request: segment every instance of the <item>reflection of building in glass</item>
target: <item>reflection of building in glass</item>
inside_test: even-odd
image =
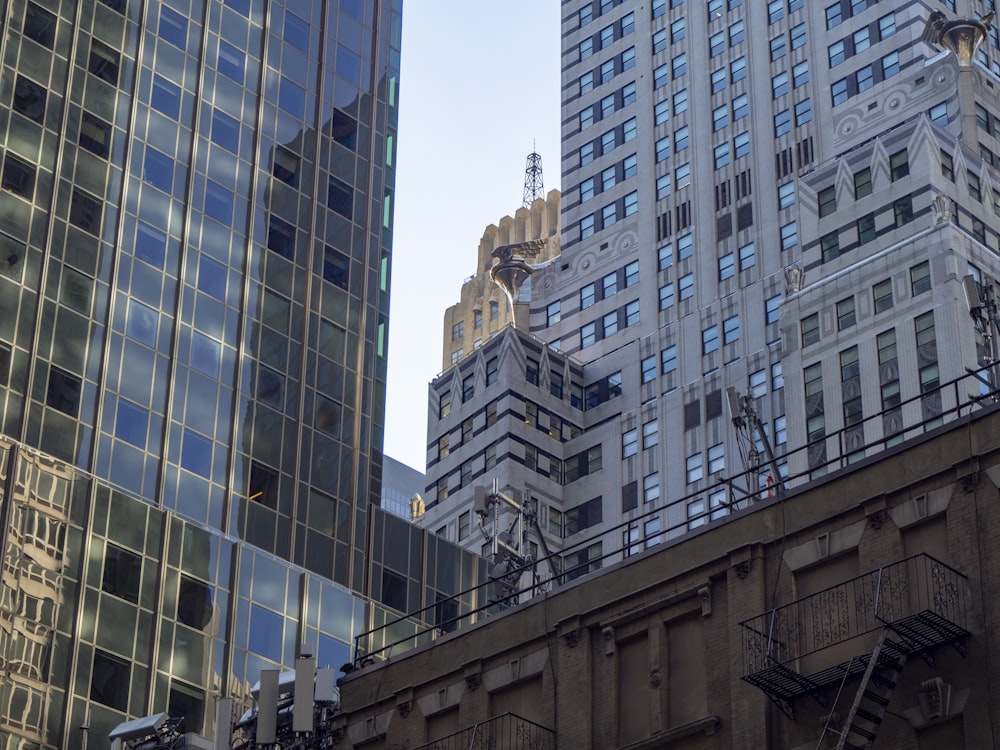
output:
[[[411,502],[415,501],[415,496],[421,496],[424,490],[425,478],[424,474],[386,455],[383,462],[383,472],[381,494],[381,505],[382,509],[402,518],[409,519],[415,514],[411,509]],[[422,501],[421,497],[417,502],[418,509]]]
[[[27,0],[7,6],[0,49],[0,223],[0,433],[4,442],[2,530],[5,555],[0,592],[0,659],[9,678],[0,683],[0,747],[80,747],[78,728],[89,713],[93,739],[125,719],[163,711],[186,716],[188,729],[212,735],[215,697],[223,693],[244,699],[262,667],[291,666],[297,644],[309,641],[321,663],[336,667],[348,661],[351,636],[370,619],[386,619],[354,594],[368,592],[367,550],[379,499],[396,128],[401,0],[171,2],[167,0]],[[406,568],[403,603],[415,610],[451,579],[424,588],[415,569]],[[408,548],[407,564],[439,545],[419,535]],[[390,519],[378,525],[387,540],[402,536]]]

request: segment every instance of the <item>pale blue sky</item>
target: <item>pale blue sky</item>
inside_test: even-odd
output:
[[[546,191],[560,187],[559,137],[560,105],[560,0],[404,0],[397,173],[390,322],[385,454],[422,471],[426,456],[427,384],[440,372],[443,311],[458,300],[462,281],[475,271],[477,250],[484,228],[521,207],[526,158],[534,146],[542,157]]]

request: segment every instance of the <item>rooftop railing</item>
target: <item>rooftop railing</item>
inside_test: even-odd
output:
[[[415,750],[556,750],[555,732],[512,713],[506,713],[461,731],[419,747]]]
[[[460,614],[442,619],[440,601],[387,622],[355,637],[354,664],[361,666],[429,642],[449,632],[469,626],[579,578],[663,544],[671,543],[736,511],[746,511],[776,497],[779,492],[801,487],[887,450],[899,450],[902,445],[946,423],[970,417],[975,413],[996,410],[1000,389],[983,394],[982,386],[990,376],[989,368],[982,368],[828,435],[818,441],[778,454],[777,461],[782,468],[793,467],[788,476],[774,478],[766,464],[720,479],[698,491],[658,505],[614,527],[565,543],[561,551],[509,571],[508,580],[520,575],[520,585],[513,588],[494,578],[456,594],[455,601],[473,601],[473,607],[462,605]],[[643,538],[633,539],[632,530],[643,529],[644,523],[666,511],[665,518],[678,515],[685,519]],[[724,498],[714,505],[712,501],[722,492]],[[604,543],[598,552],[593,552],[599,540]],[[702,510],[691,513],[700,501]]]

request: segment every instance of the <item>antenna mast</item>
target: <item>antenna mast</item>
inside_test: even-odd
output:
[[[544,193],[542,163],[541,157],[534,149],[534,142],[532,153],[528,155],[526,164],[523,199],[523,206],[529,209],[534,200],[544,197]]]

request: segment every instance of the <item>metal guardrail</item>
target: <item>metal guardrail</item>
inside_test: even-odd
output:
[[[685,508],[694,500],[705,499],[705,512],[694,516],[683,515],[687,520],[661,530],[652,544],[648,538],[639,543],[646,548],[674,540],[731,512],[747,509],[774,496],[776,487],[760,486],[767,469],[763,466],[725,478],[688,495],[663,503],[614,527],[572,543],[546,558],[538,559],[519,569],[528,584],[520,590],[511,592],[493,579],[454,594],[454,601],[472,601],[474,606],[447,620],[435,621],[440,601],[391,620],[355,637],[354,664],[359,667],[429,642],[446,633],[466,627],[570,581],[637,554],[637,543],[623,540],[623,533],[670,508]],[[869,457],[898,446],[948,422],[970,417],[976,410],[995,409],[1000,398],[1000,389],[982,395],[980,386],[989,379],[992,367],[985,367],[948,382],[816,441],[776,456],[779,463],[799,469],[780,480],[786,489],[800,487]],[[593,558],[579,559],[598,540],[619,540],[612,548]],[[721,490],[726,490],[726,505],[712,509],[707,498]],[[397,636],[401,627],[407,630],[405,637]],[[824,449],[817,453],[816,446],[821,443]]]
[[[741,622],[744,677],[749,677],[777,666],[789,666],[810,655],[880,629],[918,617],[936,617],[948,624],[941,632],[966,631],[967,617],[964,595],[966,576],[931,556],[922,553],[879,568]],[[914,643],[914,649],[932,644]]]
[[[506,713],[443,738],[421,746],[415,750],[556,750],[555,734],[553,731],[512,713]]]

